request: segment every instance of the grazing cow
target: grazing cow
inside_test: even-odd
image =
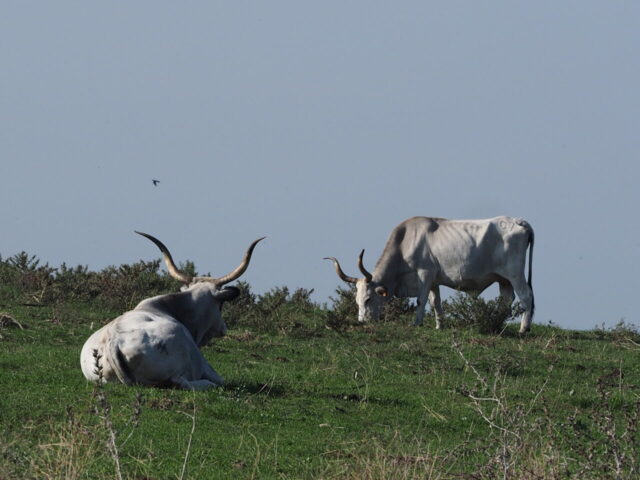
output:
[[[493,283],[498,281],[501,296],[510,303],[514,300],[514,289],[524,310],[521,322],[520,333],[529,331],[534,310],[534,300],[531,282],[534,235],[532,227],[524,220],[501,216],[496,218],[475,220],[453,220],[425,217],[414,217],[404,221],[391,232],[383,252],[372,274],[367,271],[363,264],[363,249],[358,259],[358,266],[365,278],[356,278],[345,275],[336,259],[332,257],[324,258],[333,261],[338,276],[344,281],[356,285],[356,299],[359,309],[359,321],[379,318],[384,300],[391,295],[399,297],[418,297],[415,325],[422,325],[427,297],[435,313],[436,328],[441,328],[442,311],[439,286],[442,285],[462,291],[480,293]],[[529,260],[528,279],[524,275],[527,248],[529,248]]]
[[[163,243],[148,234],[136,232],[154,242],[161,250],[170,275],[184,283],[181,292],[156,296],[142,301],[132,310],[115,319],[91,335],[82,348],[81,357],[82,372],[87,379],[94,382],[116,380],[128,385],[133,384],[198,390],[222,385],[225,381],[209,364],[199,350],[213,338],[225,335],[227,327],[221,315],[222,303],[237,298],[239,291],[236,287],[222,287],[241,276],[248,267],[254,248],[264,237],[253,242],[249,247],[240,265],[230,273],[220,278],[208,277],[192,277],[178,270],[168,250]],[[101,376],[97,373],[94,352],[99,356],[102,369]]]

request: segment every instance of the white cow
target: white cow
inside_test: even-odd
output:
[[[514,289],[517,294],[524,312],[521,321],[520,332],[529,331],[534,311],[534,298],[532,288],[532,256],[534,241],[534,231],[526,220],[502,216],[496,218],[476,220],[453,220],[425,217],[414,217],[404,221],[392,231],[382,254],[372,274],[365,269],[362,260],[364,249],[358,259],[358,266],[365,278],[356,278],[345,275],[336,259],[332,257],[325,258],[333,261],[338,275],[344,281],[356,285],[356,299],[359,309],[359,321],[379,318],[384,300],[391,295],[399,297],[418,297],[418,306],[414,325],[421,325],[424,318],[427,296],[435,313],[436,328],[441,328],[442,311],[439,286],[443,285],[457,290],[479,293],[495,282],[499,283],[501,296],[511,303],[514,299]],[[528,279],[524,275],[527,249],[529,247],[529,260]]]
[[[181,292],[157,296],[143,300],[132,310],[115,319],[91,335],[81,350],[81,366],[84,377],[93,382],[101,381],[97,371],[95,355],[99,355],[103,381],[118,380],[127,385],[136,384],[187,389],[203,389],[224,384],[224,380],[209,364],[200,351],[211,339],[225,335],[227,327],[221,315],[222,302],[233,300],[240,293],[236,287],[222,287],[241,276],[248,267],[254,247],[263,237],[253,242],[248,249],[241,264],[229,274],[219,278],[207,277],[192,277],[181,272],[177,269],[167,248],[160,241],[148,234],[137,232],[154,242],[162,252],[170,275],[184,283]]]

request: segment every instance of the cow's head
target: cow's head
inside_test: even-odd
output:
[[[325,259],[330,260],[334,263],[337,275],[344,281],[356,285],[356,302],[358,306],[358,319],[361,323],[370,320],[376,320],[381,316],[383,306],[388,297],[387,289],[383,286],[374,281],[372,275],[364,267],[363,262],[364,248],[358,258],[358,266],[364,277],[358,278],[348,276],[343,272],[337,259],[333,257],[325,257]]]
[[[149,239],[159,248],[162,253],[169,273],[171,277],[183,283],[181,290],[192,292],[194,298],[211,298],[214,302],[208,301],[202,303],[207,309],[208,316],[212,321],[204,335],[206,337],[204,344],[211,338],[224,336],[227,330],[226,324],[222,318],[221,312],[224,302],[231,301],[238,297],[241,292],[237,287],[224,286],[238,278],[247,270],[255,245],[266,237],[259,238],[252,243],[247,250],[243,259],[239,266],[231,272],[221,277],[197,276],[192,276],[180,271],[176,266],[168,249],[161,241],[148,234],[136,231],[139,234]]]

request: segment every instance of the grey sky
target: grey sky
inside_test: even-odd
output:
[[[366,247],[365,263],[372,269],[392,227],[413,215],[478,218],[503,214],[527,218],[537,232],[534,258],[535,322],[585,329],[622,319],[639,324],[635,303],[640,255],[640,228],[637,222],[640,85],[640,2],[582,1],[232,2],[3,2],[0,8],[0,213],[0,254],[5,257],[25,249],[51,264],[86,264],[93,268],[159,257],[154,245],[132,233],[135,228],[156,235],[168,245],[177,260],[193,259],[201,272],[225,273],[236,265],[251,240],[266,234],[245,277],[259,293],[275,286],[316,288],[316,300],[324,301],[340,282],[324,256],[337,256],[348,274],[356,274],[356,255]]]

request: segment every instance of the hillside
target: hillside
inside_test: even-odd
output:
[[[451,327],[439,332],[430,326],[412,328],[409,307],[401,303],[379,324],[357,325],[350,320],[349,291],[339,290],[332,306],[313,305],[306,290],[278,288],[262,296],[252,294],[246,283],[239,301],[224,311],[230,327],[229,335],[204,349],[205,357],[227,379],[224,388],[200,392],[154,389],[110,384],[98,389],[84,380],[78,362],[80,348],[90,333],[122,312],[123,307],[157,290],[173,291],[174,286],[153,267],[122,266],[111,270],[113,296],[82,294],[90,282],[104,287],[107,277],[78,268],[63,271],[36,264],[27,256],[22,270],[6,261],[1,262],[0,318],[0,479],[45,478],[213,479],[226,478],[346,478],[357,479],[416,478],[545,478],[637,478],[640,467],[640,336],[633,327],[579,332],[534,324],[532,332],[519,337],[515,323],[495,334],[480,334],[475,327]],[[58,277],[64,277],[67,287],[61,288]]]

